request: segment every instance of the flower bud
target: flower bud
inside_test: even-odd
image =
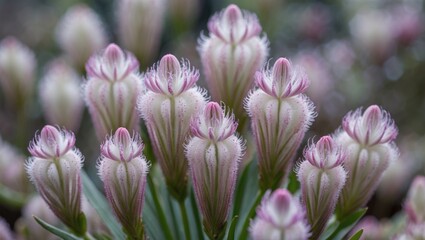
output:
[[[425,239],[425,224],[424,222],[416,223],[410,222],[406,227],[406,228],[403,233],[395,237],[394,240],[420,240]]]
[[[8,105],[12,108],[22,109],[31,97],[34,91],[36,60],[34,53],[29,48],[13,37],[7,37],[0,42],[0,83]]]
[[[384,220],[378,221],[375,217],[371,216],[367,216],[361,220],[351,231],[352,234],[348,234],[350,235],[354,234],[361,229],[363,229],[363,231],[362,235],[360,239],[363,240],[367,240],[388,239],[393,239],[389,237],[393,234],[390,233],[393,232],[395,227],[393,223],[388,222]]]
[[[82,165],[83,157],[79,151],[74,146],[75,138],[73,133],[50,126],[46,125],[31,143],[28,149],[32,156],[29,159],[26,165],[28,175],[43,199],[58,218],[78,235],[83,236],[86,230],[84,215],[81,211],[81,183],[80,172]]]
[[[118,27],[119,32],[118,36],[121,44],[130,51],[134,53],[141,64],[143,69],[152,63],[152,61],[158,52],[159,44],[161,39],[161,35],[165,18],[165,10],[166,2],[163,0],[120,0],[118,3]]]
[[[149,166],[145,158],[142,153],[144,147],[138,134],[132,135],[124,128],[120,128],[115,131],[115,134],[107,139],[101,146],[101,156],[98,167],[100,177],[103,182],[106,195],[114,213],[122,225],[125,231],[131,239],[143,239],[144,235],[144,231],[141,217],[143,205],[147,174]]]
[[[412,183],[410,187],[406,201],[404,205],[405,212],[407,213],[409,221],[416,223],[421,222],[425,222],[425,177],[423,176],[417,176]]]
[[[257,209],[257,217],[252,221],[250,231],[253,240],[277,240],[282,239],[305,240],[309,238],[309,226],[304,222],[305,213],[301,207],[297,198],[295,198],[285,189],[277,189],[272,194],[269,190],[263,198],[261,204]]]
[[[237,125],[233,117],[225,114],[220,105],[214,102],[210,102],[205,107],[201,113],[196,117],[192,119],[191,124],[192,137],[186,147],[186,156],[189,162],[191,176],[196,197],[199,209],[203,216],[203,220],[205,231],[211,239],[217,239],[224,234],[227,219],[233,198],[236,182],[239,163],[243,150],[243,141],[234,135]]]
[[[315,145],[313,144],[306,149],[304,153],[305,161],[300,164],[298,172],[298,179],[301,184],[302,200],[306,210],[307,218],[311,226],[311,231],[312,235],[309,239],[318,239],[324,230],[329,219],[333,213],[341,190],[345,183],[347,175],[342,165],[346,158],[346,154],[342,148],[329,136],[324,136]]]
[[[359,208],[365,206],[379,184],[382,175],[388,167],[390,163],[397,160],[399,155],[397,147],[393,141],[397,135],[397,129],[394,122],[386,111],[382,110],[377,105],[372,105],[366,109],[363,115],[360,109],[349,113],[344,117],[342,125],[343,130],[338,133],[334,139],[341,144],[348,154],[347,159],[343,165],[348,174],[346,183],[342,191],[337,208],[337,213],[339,217],[343,217],[353,212]]]
[[[11,230],[7,222],[1,217],[0,218],[0,239],[5,240],[11,240],[15,239]]]
[[[187,194],[187,178],[188,164],[185,158],[184,151],[184,144],[188,137],[190,128],[190,119],[203,108],[206,102],[204,94],[195,84],[199,78],[198,71],[191,69],[188,63],[183,62],[182,64],[172,55],[166,55],[161,60],[156,67],[148,72],[145,77],[146,93],[142,94],[138,101],[138,108],[146,124],[148,130],[155,156],[160,165],[170,193],[178,200],[184,200]]]
[[[110,44],[101,54],[92,56],[86,64],[86,68],[88,79],[84,87],[85,101],[89,109],[98,139],[103,140],[107,134],[121,127],[136,131],[139,129],[138,118],[136,111],[136,105],[137,99],[142,90],[141,80],[138,71],[138,63],[135,57],[130,53],[124,51],[115,44]]]
[[[92,54],[100,50],[106,45],[107,39],[104,27],[98,15],[94,11],[84,4],[79,4],[69,9],[64,16],[63,16],[56,29],[56,40],[61,48],[70,58],[75,67],[82,70],[86,61],[87,61]]]
[[[84,105],[81,95],[80,84],[81,80],[78,74],[62,60],[55,60],[48,68],[41,82],[39,93],[43,110],[46,118],[49,123],[58,125],[74,131],[78,129],[81,119]]]
[[[305,74],[299,69],[294,69],[290,62],[284,58],[279,58],[275,63],[271,71],[266,69],[261,72],[257,72],[255,77],[258,88],[249,95],[246,102],[246,107],[252,122],[252,129],[257,147],[260,181],[260,186],[262,190],[275,189],[280,186],[292,167],[293,163],[293,158],[304,136],[314,117],[313,104],[302,94],[308,86],[308,80]]]
[[[19,151],[12,146],[7,143],[0,138],[0,184],[14,191],[22,193],[26,193],[30,192],[30,188],[25,171],[25,165],[24,167],[25,157]]]
[[[214,101],[222,101],[234,111],[237,118],[239,119],[240,129],[243,129],[247,117],[243,107],[243,100],[253,85],[254,81],[253,75],[260,67],[264,63],[268,53],[268,43],[266,37],[260,37],[261,27],[256,16],[248,12],[243,12],[235,5],[229,5],[226,9],[216,14],[209,20],[208,25],[210,36],[201,38],[198,50],[200,54],[203,67],[209,91]]]

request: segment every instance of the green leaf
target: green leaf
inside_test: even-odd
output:
[[[362,235],[363,231],[363,229],[361,229],[358,231],[353,235],[348,239],[350,240],[359,240]]]
[[[334,217],[332,222],[332,218],[331,217],[331,221],[327,226],[325,230],[321,236],[320,235],[320,239],[328,239],[336,230],[339,226],[340,224],[336,219],[336,217]]]
[[[327,238],[327,240],[336,240],[343,239],[344,237],[354,226],[366,212],[368,208],[361,208],[340,221],[340,223],[338,227],[332,234],[332,235]]]
[[[121,229],[119,224],[113,215],[107,202],[105,198],[98,190],[90,179],[84,171],[81,172],[83,183],[83,188],[84,194],[88,200],[95,209],[98,214],[110,231],[114,239],[125,239],[125,235]]]
[[[44,228],[48,231],[61,238],[65,240],[82,240],[82,238],[80,238],[70,233],[51,225],[46,222],[35,216],[33,216],[36,221]]]
[[[12,190],[1,184],[0,185],[0,203],[4,204],[10,207],[17,208],[21,208],[27,201],[27,199],[24,194]]]
[[[227,239],[228,240],[233,240],[235,239],[235,235],[236,225],[238,221],[236,220],[238,220],[238,216],[236,216],[238,215],[234,216],[231,222],[231,223],[228,234]]]
[[[297,174],[296,175],[295,171],[291,171],[291,173],[289,175],[289,182],[287,187],[288,191],[292,194],[296,193],[300,187],[300,182],[298,181]]]

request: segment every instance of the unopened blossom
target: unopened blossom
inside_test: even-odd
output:
[[[82,165],[83,157],[79,151],[74,147],[75,141],[75,137],[73,133],[65,130],[59,129],[49,125],[46,125],[31,143],[28,149],[31,155],[26,166],[28,175],[43,199],[58,218],[78,235],[83,236],[86,230],[85,221],[85,217],[81,210],[81,192],[82,190],[80,172]]]
[[[81,79],[75,70],[68,65],[62,60],[56,60],[49,65],[43,78],[42,78],[39,90],[39,94],[43,110],[48,123],[58,125],[74,131],[78,130],[84,108],[84,103],[81,95],[81,91],[80,87]]]
[[[305,160],[300,164],[298,172],[298,179],[301,184],[302,201],[306,210],[307,219],[311,226],[311,235],[310,239],[318,239],[324,230],[329,219],[333,213],[341,190],[345,183],[347,174],[342,166],[347,156],[342,147],[335,142],[330,136],[323,136],[317,143],[310,146],[305,150],[304,155]]]
[[[136,131],[139,129],[139,122],[136,107],[137,99],[142,91],[142,85],[141,78],[138,72],[138,62],[132,54],[123,50],[118,46],[114,44],[110,44],[104,51],[91,57],[86,64],[87,78],[87,82],[84,87],[85,101],[87,105],[99,140],[103,140],[107,134],[121,127]]]
[[[60,47],[66,54],[77,69],[82,70],[86,61],[88,60],[90,56],[106,46],[107,39],[103,24],[99,16],[94,11],[84,4],[79,4],[74,6],[67,10],[67,11],[58,24],[56,30],[56,39]]]
[[[404,209],[408,216],[409,221],[416,223],[420,223],[421,222],[425,223],[425,176],[417,176],[412,183],[409,190],[407,198],[404,204]]]
[[[348,235],[352,235],[356,233],[360,230],[363,229],[363,231],[362,235],[360,239],[363,240],[367,240],[388,239],[392,239],[390,237],[394,231],[395,229],[393,228],[395,228],[394,224],[385,220],[379,220],[375,218],[377,217],[371,216],[367,216],[360,220],[360,221],[350,232],[352,233]]]
[[[141,217],[142,213],[147,176],[149,167],[145,158],[142,153],[144,147],[139,135],[134,133],[132,137],[126,128],[118,128],[112,136],[108,138],[101,146],[101,156],[98,167],[100,177],[103,182],[107,199],[113,211],[120,222],[129,238],[134,239],[144,239],[144,229]]]
[[[21,110],[32,96],[34,89],[35,83],[36,59],[34,54],[31,49],[30,49],[15,38],[8,36],[0,42],[0,84],[7,103],[10,107],[15,107]]]
[[[10,228],[8,223],[1,217],[0,218],[0,239],[5,240],[11,240],[15,239],[15,238]]]
[[[21,193],[26,193],[30,192],[30,188],[25,171],[25,165],[24,167],[25,160],[25,156],[17,150],[17,149],[0,138],[0,184],[9,189]]]
[[[405,228],[404,232],[398,235],[393,238],[395,240],[420,240],[425,239],[425,222],[416,223],[412,222],[409,222]]]
[[[216,239],[222,237],[225,231],[227,218],[230,210],[236,183],[239,163],[243,150],[243,145],[242,140],[235,135],[237,124],[232,116],[227,115],[217,102],[209,102],[200,114],[192,120],[191,127],[192,137],[186,147],[186,155],[189,162],[191,177],[199,209],[203,217],[203,223],[205,231],[211,239]]]
[[[269,190],[263,198],[261,204],[257,209],[257,215],[251,224],[250,233],[253,240],[278,240],[282,239],[301,240],[306,240],[309,236],[309,227],[305,220],[305,213],[299,203],[299,200],[291,195],[286,189],[277,189],[272,194]]]
[[[147,90],[138,100],[138,108],[145,123],[148,130],[155,156],[160,165],[170,193],[179,201],[184,200],[187,194],[187,180],[188,164],[184,154],[184,145],[190,133],[190,119],[202,109],[206,102],[203,92],[195,85],[199,78],[199,72],[191,68],[188,62],[184,62],[180,63],[175,56],[168,54],[163,57],[158,64],[147,73],[144,78],[144,82]]]
[[[252,92],[248,97],[246,103],[246,108],[251,118],[252,125],[252,129],[257,147],[258,155],[260,186],[262,190],[275,189],[279,187],[285,179],[293,164],[293,158],[300,144],[314,117],[313,106],[307,97],[302,94],[306,89],[308,85],[308,78],[302,70],[293,66],[286,58],[279,58],[275,63],[272,69],[265,69],[255,75],[256,83],[258,89]]]
[[[260,37],[262,29],[257,18],[254,14],[240,10],[236,5],[229,5],[227,8],[216,14],[208,22],[209,37],[203,36],[201,38],[198,50],[200,54],[204,72],[209,91],[213,100],[217,102],[222,101],[234,111],[235,115],[239,121],[239,128],[243,130],[247,117],[243,107],[243,102],[245,97],[254,84],[254,73],[263,65],[268,54],[268,43],[266,37]]]
[[[413,43],[423,32],[425,27],[423,14],[421,13],[421,9],[415,8],[405,3],[397,6],[392,9],[391,13],[398,18],[393,18],[393,34],[397,41],[401,45],[409,45]]]
[[[165,0],[118,0],[118,17],[117,15],[118,23],[118,35],[120,42],[125,48],[134,53],[140,62],[143,69],[149,65],[157,55],[165,18],[166,2]]]
[[[341,144],[348,154],[347,159],[343,165],[348,175],[346,183],[342,191],[337,208],[337,214],[342,217],[353,212],[359,208],[365,206],[376,189],[384,172],[388,167],[390,163],[397,160],[399,155],[398,150],[394,142],[398,132],[396,125],[387,112],[376,105],[372,105],[366,109],[363,113],[361,109],[349,113],[344,117],[342,125],[342,131],[336,134],[335,140]]]

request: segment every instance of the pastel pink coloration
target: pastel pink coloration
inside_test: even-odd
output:
[[[0,137],[0,185],[11,190],[24,194],[32,193],[32,189],[29,182],[26,174],[24,165],[26,158],[20,151],[2,139]]]
[[[92,118],[94,124],[98,139],[101,140],[110,132],[122,127],[137,131],[139,128],[139,122],[136,110],[137,97],[143,92],[141,78],[138,72],[138,62],[132,54],[124,51],[115,44],[110,44],[103,52],[97,55],[93,55],[86,64],[86,69],[88,77],[87,82],[84,87],[85,100]]]
[[[197,117],[192,120],[191,127],[193,136],[190,140],[186,147],[186,156],[189,162],[191,177],[199,209],[202,214],[205,231],[209,237],[213,239],[218,238],[224,234],[227,219],[231,206],[236,183],[239,162],[242,156],[243,148],[242,140],[235,136],[236,124],[231,116],[226,115],[220,105],[214,102],[209,102]]]
[[[305,213],[299,203],[299,200],[291,195],[286,189],[277,189],[272,194],[269,190],[262,200],[261,204],[257,209],[257,217],[251,222],[250,233],[253,240],[277,240],[282,239],[305,240],[309,238],[309,227],[305,220]]]
[[[8,223],[1,217],[0,218],[0,239],[5,240],[11,240],[15,239],[15,238],[10,228]]]
[[[298,179],[301,184],[302,202],[306,210],[307,218],[311,226],[311,235],[310,239],[318,239],[323,232],[329,219],[333,213],[340,193],[345,183],[347,175],[342,165],[347,156],[343,149],[329,136],[324,136],[315,144],[310,145],[304,152],[304,157],[306,160],[301,163],[298,170]]]
[[[31,99],[34,89],[35,83],[36,59],[34,54],[31,49],[30,49],[14,37],[8,36],[0,42],[0,84],[7,103],[10,107],[21,109],[26,105],[28,100]]]
[[[257,72],[255,77],[258,89],[254,91],[247,97],[245,106],[251,118],[251,127],[254,135],[258,153],[260,183],[260,187],[264,190],[278,188],[285,179],[293,164],[293,158],[304,136],[315,116],[314,108],[309,99],[302,94],[306,89],[308,85],[308,80],[304,72],[298,68],[294,68],[290,62],[284,58],[279,58],[275,63],[272,69],[265,69],[261,72]]]
[[[264,63],[268,53],[268,43],[266,37],[260,37],[261,27],[256,16],[251,13],[241,11],[236,5],[229,5],[226,9],[216,14],[209,20],[208,27],[210,33],[209,37],[201,37],[198,49],[201,59],[208,88],[213,100],[218,102],[222,101],[233,110],[237,118],[239,119],[240,129],[243,129],[247,118],[243,108],[243,100],[253,85],[254,81],[253,75]]]
[[[81,210],[81,189],[82,191],[80,172],[82,165],[83,157],[79,151],[74,146],[75,142],[75,138],[73,133],[47,125],[46,125],[31,143],[28,149],[32,156],[29,159],[26,165],[27,172],[41,196],[58,218],[69,227],[78,235],[83,235],[85,232],[85,227],[81,222],[84,216]]]
[[[394,122],[386,111],[382,110],[377,105],[372,105],[366,109],[363,115],[360,109],[349,113],[344,117],[342,125],[343,131],[338,132],[334,139],[341,144],[348,154],[347,159],[343,165],[348,174],[347,181],[342,191],[337,208],[337,214],[341,217],[345,216],[359,208],[365,206],[379,184],[381,177],[390,164],[398,159],[399,155],[398,149],[393,141],[397,135],[397,129]]]
[[[425,222],[425,176],[417,176],[414,180],[411,185],[408,193],[407,198],[404,204],[404,209],[408,216],[409,221],[416,223],[418,223]]]
[[[94,11],[84,4],[78,4],[68,9],[67,11],[60,21],[56,28],[56,39],[61,49],[65,52],[67,57],[69,57],[74,66],[79,70],[83,70],[85,62],[89,59],[90,56],[105,47],[107,42],[107,38],[103,23],[102,23],[100,18]]]
[[[201,110],[206,103],[205,93],[195,85],[199,78],[199,72],[191,67],[188,62],[184,62],[180,63],[175,56],[168,54],[163,57],[157,65],[146,74],[144,80],[147,91],[141,95],[138,101],[138,108],[140,113],[146,124],[152,144],[156,158],[160,165],[169,190],[173,197],[179,200],[184,200],[187,194],[187,180],[188,164],[185,158],[184,151],[184,146],[190,134],[190,119]]]
[[[104,188],[107,198],[112,209],[128,235],[133,239],[142,239],[144,236],[144,230],[141,217],[142,213],[146,183],[149,166],[145,158],[142,154],[143,146],[139,135],[135,133],[132,137],[126,128],[120,128],[115,131],[115,134],[107,139],[101,146],[101,157],[98,165],[99,175],[104,184]]]
[[[51,124],[56,124],[58,125],[74,131],[78,130],[84,108],[84,103],[81,97],[81,87],[80,89],[81,79],[75,70],[62,60],[54,60],[48,67],[41,81],[39,92],[42,107],[47,121]]]

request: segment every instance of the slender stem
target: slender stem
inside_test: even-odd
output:
[[[91,233],[86,232],[84,238],[82,239],[87,240],[95,240],[97,239],[90,234]]]
[[[167,200],[170,211],[170,215],[169,218],[171,218],[172,224],[172,229],[174,232],[175,236],[180,236],[180,232],[179,231],[176,217],[175,213],[175,209],[173,203],[173,197],[169,194],[167,194]]]
[[[259,190],[256,197],[254,202],[250,209],[250,210],[244,221],[240,237],[239,239],[247,239],[248,235],[248,229],[250,221],[255,215],[255,213],[257,206],[260,202],[263,195],[264,195],[264,191],[260,190]]]
[[[148,183],[150,191],[151,191],[154,202],[159,219],[160,223],[162,225],[162,229],[164,232],[167,240],[168,239],[173,239],[169,226],[166,219],[165,214],[158,197],[152,178],[150,174],[148,174]]]
[[[203,240],[204,238],[203,230],[202,228],[202,224],[200,218],[198,207],[197,207],[195,198],[194,193],[195,192],[191,191],[190,196],[191,207],[193,211],[194,219],[195,220],[198,234],[198,238],[199,240]]]
[[[189,224],[188,218],[187,211],[184,201],[184,200],[180,201],[179,200],[179,205],[182,216],[184,226],[184,230],[186,238],[186,240],[191,240],[191,236]]]

